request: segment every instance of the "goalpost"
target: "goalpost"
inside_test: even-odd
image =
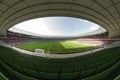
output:
[[[35,49],[35,53],[45,54],[44,53],[44,49]]]

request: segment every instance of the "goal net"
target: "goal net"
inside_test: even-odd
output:
[[[35,52],[38,53],[44,53],[44,49],[35,49]]]

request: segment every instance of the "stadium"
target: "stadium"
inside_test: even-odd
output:
[[[0,80],[120,80],[120,38],[120,8],[119,10],[120,4],[120,0],[0,0]],[[93,31],[78,35],[74,36],[50,36],[40,35],[26,31],[16,28],[11,28],[14,26],[23,22],[28,21],[34,19],[48,17],[56,17],[54,16],[65,17],[71,17],[79,19],[83,19],[97,24],[101,26],[101,27]]]

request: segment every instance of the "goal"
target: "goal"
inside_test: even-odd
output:
[[[35,52],[38,53],[44,53],[44,49],[35,49]]]

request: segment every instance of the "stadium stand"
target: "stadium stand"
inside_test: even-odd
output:
[[[118,53],[120,48],[120,47],[117,47],[109,49],[104,50],[99,52],[95,52],[95,53],[82,56],[79,56],[71,58],[65,58],[59,59],[51,58],[47,58],[32,56],[26,54],[22,54],[10,48],[11,47],[0,46],[0,59],[1,67],[2,69],[7,71],[8,73],[6,74],[12,76],[12,78],[14,80],[15,79],[26,80],[32,80],[43,79],[48,80],[46,79],[53,80],[57,80],[58,78],[64,80],[78,79],[89,80],[94,80],[103,79],[110,74],[116,69],[120,66],[119,63],[120,63],[119,58],[120,58],[119,56],[120,54]],[[4,51],[5,48],[6,50],[7,48],[8,52]],[[11,77],[7,77],[11,79]]]
[[[7,35],[8,36],[0,37],[0,40],[4,42],[5,43],[9,44],[9,45],[22,43],[26,43],[32,41],[30,42],[34,41],[38,41],[38,38],[34,38],[33,36],[22,34],[12,32],[8,32]]]

